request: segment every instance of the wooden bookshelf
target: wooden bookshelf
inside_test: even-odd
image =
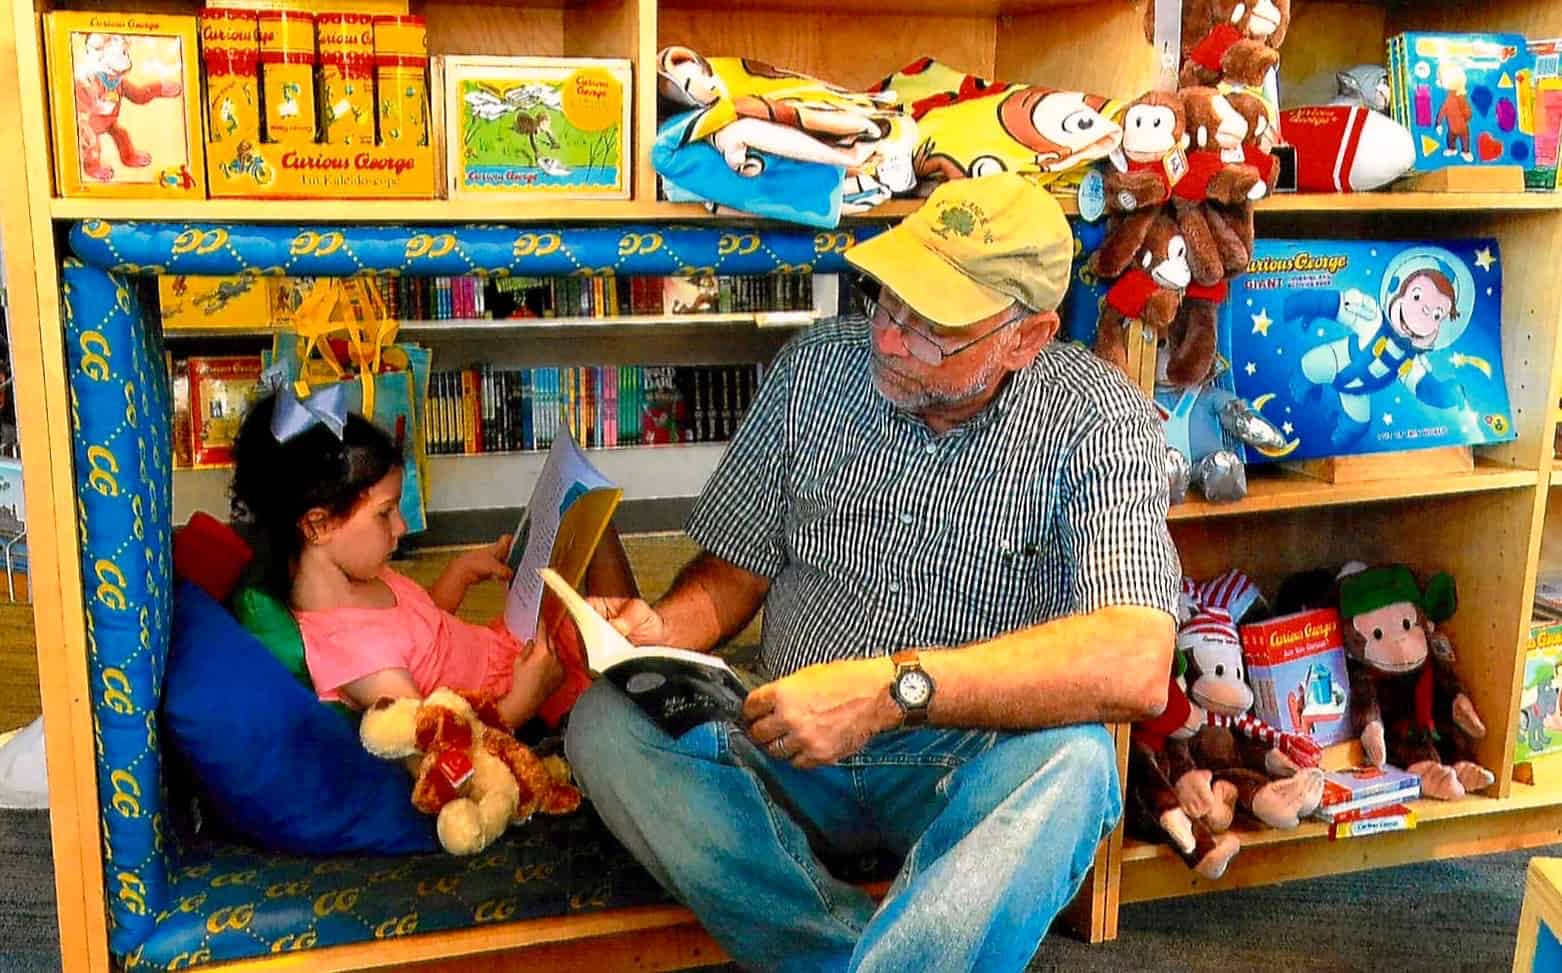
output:
[[[150,202],[56,198],[52,188],[47,105],[36,15],[54,7],[108,6],[100,0],[20,0],[0,5],[0,131],[16,133],[20,154],[0,186],[0,198],[31,530],[29,549],[49,763],[63,968],[108,971],[94,742],[71,463],[71,420],[58,297],[63,222],[85,219],[328,224],[359,223],[707,222],[732,218],[657,200],[650,154],[655,128],[654,55],[663,44],[687,44],[707,54],[742,54],[848,85],[866,85],[924,54],[982,75],[1131,98],[1152,85],[1157,63],[1140,30],[1143,0],[508,0],[501,5],[424,0],[434,52],[627,57],[635,70],[633,199],[529,204],[346,200]],[[1383,192],[1345,195],[1281,195],[1258,204],[1261,232],[1273,235],[1386,237],[1494,236],[1504,253],[1504,351],[1518,440],[1485,452],[1474,472],[1337,487],[1282,473],[1252,471],[1250,496],[1231,506],[1192,501],[1172,511],[1171,526],[1187,572],[1200,578],[1236,565],[1269,589],[1291,570],[1364,556],[1453,571],[1461,586],[1461,609],[1448,627],[1460,649],[1460,671],[1490,728],[1479,757],[1500,774],[1491,794],[1441,806],[1422,801],[1422,824],[1412,832],[1330,843],[1313,824],[1291,833],[1254,832],[1224,881],[1205,883],[1157,847],[1125,842],[1120,831],[1104,843],[1076,914],[1093,940],[1116,935],[1117,904],[1537,844],[1562,838],[1562,774],[1527,785],[1512,782],[1514,719],[1522,684],[1522,640],[1539,565],[1562,563],[1562,478],[1551,457],[1562,383],[1562,293],[1554,269],[1562,244],[1562,197],[1556,194]],[[424,964],[423,969],[459,969],[477,959],[488,969],[655,970],[720,962],[720,955],[681,909],[666,908],[524,923],[315,951],[292,963],[323,970]],[[1323,0],[1299,5],[1282,61],[1282,93],[1347,64],[1380,62],[1386,38],[1401,30],[1516,30],[1536,37],[1562,35],[1562,6],[1545,0],[1494,0],[1478,5]],[[452,504],[512,505],[529,490],[526,455],[436,458],[433,490]],[[541,340],[622,345],[626,357],[666,336],[669,327],[571,322],[535,329],[436,326],[448,340],[508,348]],[[620,481],[654,493],[657,477],[675,477],[678,490],[696,490],[721,448],[604,451]],[[215,491],[225,472],[177,476],[176,492]],[[126,0],[113,6],[195,12],[200,0]],[[897,219],[917,208],[919,200],[896,200],[860,220]],[[713,346],[754,327],[710,324]],[[482,492],[440,493],[467,481],[492,481]],[[235,968],[274,968],[277,961],[255,961]]]

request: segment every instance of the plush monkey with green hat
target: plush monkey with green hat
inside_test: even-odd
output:
[[[1353,710],[1367,759],[1379,767],[1387,761],[1421,777],[1422,796],[1453,800],[1494,783],[1494,774],[1474,761],[1473,742],[1485,736],[1486,729],[1453,668],[1453,647],[1435,626],[1453,616],[1457,601],[1454,579],[1445,573],[1432,577],[1423,590],[1410,569],[1402,564],[1365,568],[1339,578],[1339,607],[1346,650],[1353,664],[1351,678]]]

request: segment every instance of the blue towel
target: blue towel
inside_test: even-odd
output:
[[[754,177],[738,175],[729,168],[719,151],[705,140],[686,142],[686,133],[701,111],[695,110],[671,118],[660,126],[653,151],[653,167],[662,175],[670,199],[708,201],[758,216],[829,229],[836,227],[840,221],[844,167],[801,161],[762,152],[754,153],[765,164],[762,172]]]

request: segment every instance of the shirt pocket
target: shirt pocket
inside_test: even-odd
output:
[[[1022,511],[981,519],[954,530],[947,539],[943,553],[951,589],[951,601],[959,607],[963,640],[985,639],[1044,621],[1050,601],[1048,586],[1054,586],[1060,551],[1046,519],[1037,511]]]

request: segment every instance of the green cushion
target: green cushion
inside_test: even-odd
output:
[[[245,584],[237,589],[231,598],[231,610],[241,626],[257,638],[297,682],[306,688],[313,690],[313,685],[306,666],[303,641],[298,623],[285,603],[262,587]]]

